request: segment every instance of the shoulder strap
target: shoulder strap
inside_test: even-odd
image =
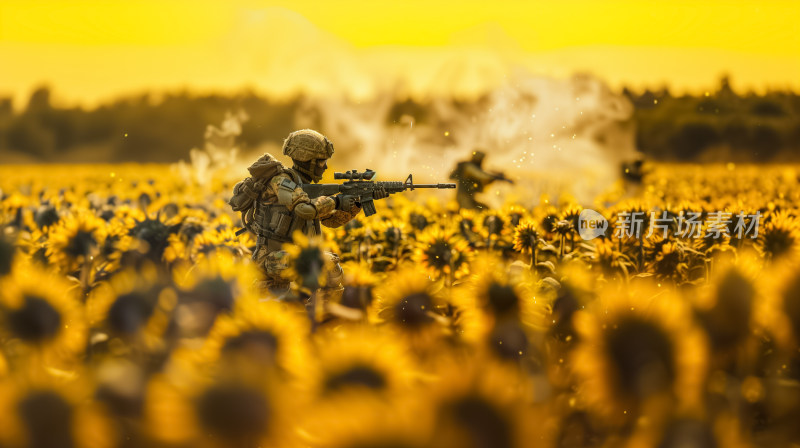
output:
[[[282,173],[289,175],[292,179],[297,185],[302,185],[302,180],[297,172],[296,172],[290,168],[283,168]]]

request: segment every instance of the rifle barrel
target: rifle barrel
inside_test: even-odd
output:
[[[420,188],[424,188],[445,189],[452,189],[456,188],[456,184],[452,183],[441,183],[437,184],[413,184],[413,189]]]

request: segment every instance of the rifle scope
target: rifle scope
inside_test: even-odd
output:
[[[345,179],[348,180],[371,180],[375,177],[376,173],[374,170],[367,169],[363,172],[358,172],[357,170],[353,170],[342,173],[343,172],[334,172],[334,179],[339,180]]]

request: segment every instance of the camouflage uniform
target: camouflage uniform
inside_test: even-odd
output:
[[[476,200],[475,195],[483,191],[486,185],[497,180],[497,176],[483,170],[481,165],[486,154],[480,151],[474,151],[472,158],[468,161],[463,161],[458,163],[450,178],[457,181],[457,187],[456,198],[458,203],[461,208],[487,210],[489,207],[485,204]]]
[[[310,199],[301,186],[304,180],[297,171],[288,169],[270,179],[267,188],[256,203],[254,227],[256,231],[257,243],[253,258],[266,275],[269,287],[278,289],[288,287],[289,279],[282,277],[282,273],[287,267],[285,261],[286,251],[280,249],[283,243],[290,242],[293,233],[298,230],[309,236],[321,235],[321,225],[328,227],[340,227],[354,218],[361,210],[357,204],[348,211],[336,210],[336,201],[331,197],[326,196]],[[325,253],[333,262],[334,269],[329,273],[328,284],[332,287],[341,285],[342,273],[338,256],[332,253]]]
[[[266,276],[265,286],[272,289],[287,289],[291,280],[282,275],[287,268],[286,260],[287,252],[281,249],[283,243],[290,243],[294,232],[298,230],[308,236],[321,235],[321,225],[328,227],[340,227],[352,219],[362,210],[357,202],[345,211],[338,197],[323,196],[312,199],[303,191],[302,184],[320,181],[322,173],[327,167],[326,161],[333,153],[333,145],[323,135],[311,130],[295,131],[285,140],[283,150],[284,154],[290,156],[295,164],[291,169],[284,168],[270,155],[263,156],[250,170],[255,176],[254,170],[262,169],[267,175],[261,192],[254,195],[249,221],[245,219],[245,226],[256,235],[258,241],[252,258]],[[341,294],[343,273],[337,255],[329,252],[325,254],[332,263],[333,267],[328,274],[328,280],[322,289],[323,297],[330,298],[331,294]]]

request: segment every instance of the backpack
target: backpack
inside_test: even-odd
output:
[[[228,202],[231,206],[234,212],[241,212],[242,216],[242,222],[245,228],[236,233],[239,234],[245,230],[250,228],[254,215],[254,205],[256,201],[266,189],[271,178],[285,170],[284,166],[270,154],[265,154],[248,168],[251,176],[237,183],[233,190],[233,195]]]

